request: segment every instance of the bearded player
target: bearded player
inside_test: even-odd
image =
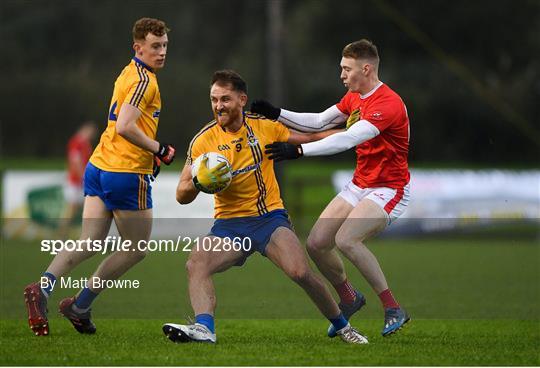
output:
[[[214,315],[216,306],[216,297],[212,277],[216,273],[225,271],[233,266],[241,266],[249,255],[256,251],[269,259],[305,291],[323,315],[327,318],[342,340],[348,343],[361,344],[367,343],[367,339],[348,324],[324,283],[311,269],[300,243],[293,230],[282,201],[272,162],[262,151],[263,146],[274,141],[289,142],[294,145],[319,139],[330,134],[330,132],[306,134],[290,131],[283,124],[269,121],[261,116],[242,112],[247,100],[247,85],[235,71],[226,70],[215,73],[211,82],[210,98],[213,111],[217,119],[206,125],[192,140],[187,155],[188,159],[178,184],[176,196],[179,203],[187,204],[193,201],[199,193],[228,180],[224,162],[213,168],[208,168],[204,159],[195,177],[192,177],[192,162],[205,152],[221,152],[232,165],[234,177],[228,187],[215,195],[215,221],[209,236],[205,238],[218,245],[232,239],[249,239],[249,249],[227,249],[220,246],[217,251],[193,245],[186,267],[188,274],[189,293],[196,323],[185,325],[168,323],[163,326],[163,331],[173,342],[216,342]]]

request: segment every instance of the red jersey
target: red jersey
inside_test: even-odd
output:
[[[82,186],[83,174],[87,163],[92,153],[92,149],[91,142],[77,134],[71,137],[67,145],[68,169],[68,181],[72,184]]]
[[[343,113],[349,115],[356,109],[360,109],[360,119],[367,120],[379,130],[380,134],[356,147],[357,163],[353,178],[353,183],[361,188],[374,187],[387,187],[397,189],[402,188],[409,182],[410,176],[408,169],[408,153],[410,132],[409,123],[406,107],[399,95],[382,82],[380,85],[366,95],[362,96],[358,93],[348,92],[336,106]]]

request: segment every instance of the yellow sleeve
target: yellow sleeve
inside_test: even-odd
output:
[[[186,157],[187,157],[187,164],[192,165],[195,160],[201,155],[205,153],[204,146],[204,145],[200,137],[195,137],[190,144]]]
[[[126,83],[127,89],[128,89],[124,103],[128,103],[142,111],[144,110],[149,102],[153,100],[153,98],[155,87],[153,82],[150,78],[146,71],[139,69],[137,73],[133,73],[127,78]]]
[[[283,124],[279,122],[273,123],[273,127],[275,138],[276,136],[275,141],[280,142],[287,142],[290,136],[290,130]]]

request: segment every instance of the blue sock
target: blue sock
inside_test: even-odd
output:
[[[87,287],[85,287],[77,297],[75,303],[74,303],[76,307],[82,310],[85,310],[89,308],[91,304],[94,300],[99,294],[97,294],[93,292]]]
[[[208,314],[200,314],[195,316],[195,322],[201,324],[205,326],[213,333],[215,333],[214,321],[214,317],[212,315]]]
[[[54,285],[56,281],[56,277],[51,273],[48,272],[44,272],[42,276],[42,280],[40,281],[45,281],[44,278],[47,278],[48,280],[45,287],[41,286],[42,291],[46,296],[48,298],[52,292]],[[40,282],[40,285],[45,284]]]
[[[348,322],[344,317],[342,313],[340,313],[337,317],[333,319],[331,317],[329,320],[334,327],[336,331],[340,330],[345,327],[348,323]]]

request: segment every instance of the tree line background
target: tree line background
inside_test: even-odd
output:
[[[491,166],[517,165],[538,166],[540,141],[540,2],[535,0],[457,1],[300,0],[158,1],[25,1],[3,0],[0,5],[0,36],[2,47],[2,82],[0,86],[0,154],[8,156],[29,156],[50,157],[64,155],[66,141],[82,121],[92,119],[105,129],[114,80],[132,56],[131,27],[136,19],[147,16],[164,19],[171,30],[166,66],[158,75],[163,104],[158,135],[159,140],[173,143],[182,153],[202,125],[212,119],[208,95],[210,78],[216,69],[233,68],[248,81],[250,99],[271,96],[286,108],[297,111],[321,111],[337,102],[346,91],[339,79],[341,51],[345,44],[361,38],[369,38],[378,46],[381,59],[380,78],[401,95],[407,105],[411,122],[411,164],[433,163],[477,164]],[[268,31],[277,24],[281,47],[272,47]],[[269,1],[277,2],[280,12],[272,13]],[[281,65],[280,76],[272,75],[276,62]],[[278,95],[271,90],[278,77]]]

